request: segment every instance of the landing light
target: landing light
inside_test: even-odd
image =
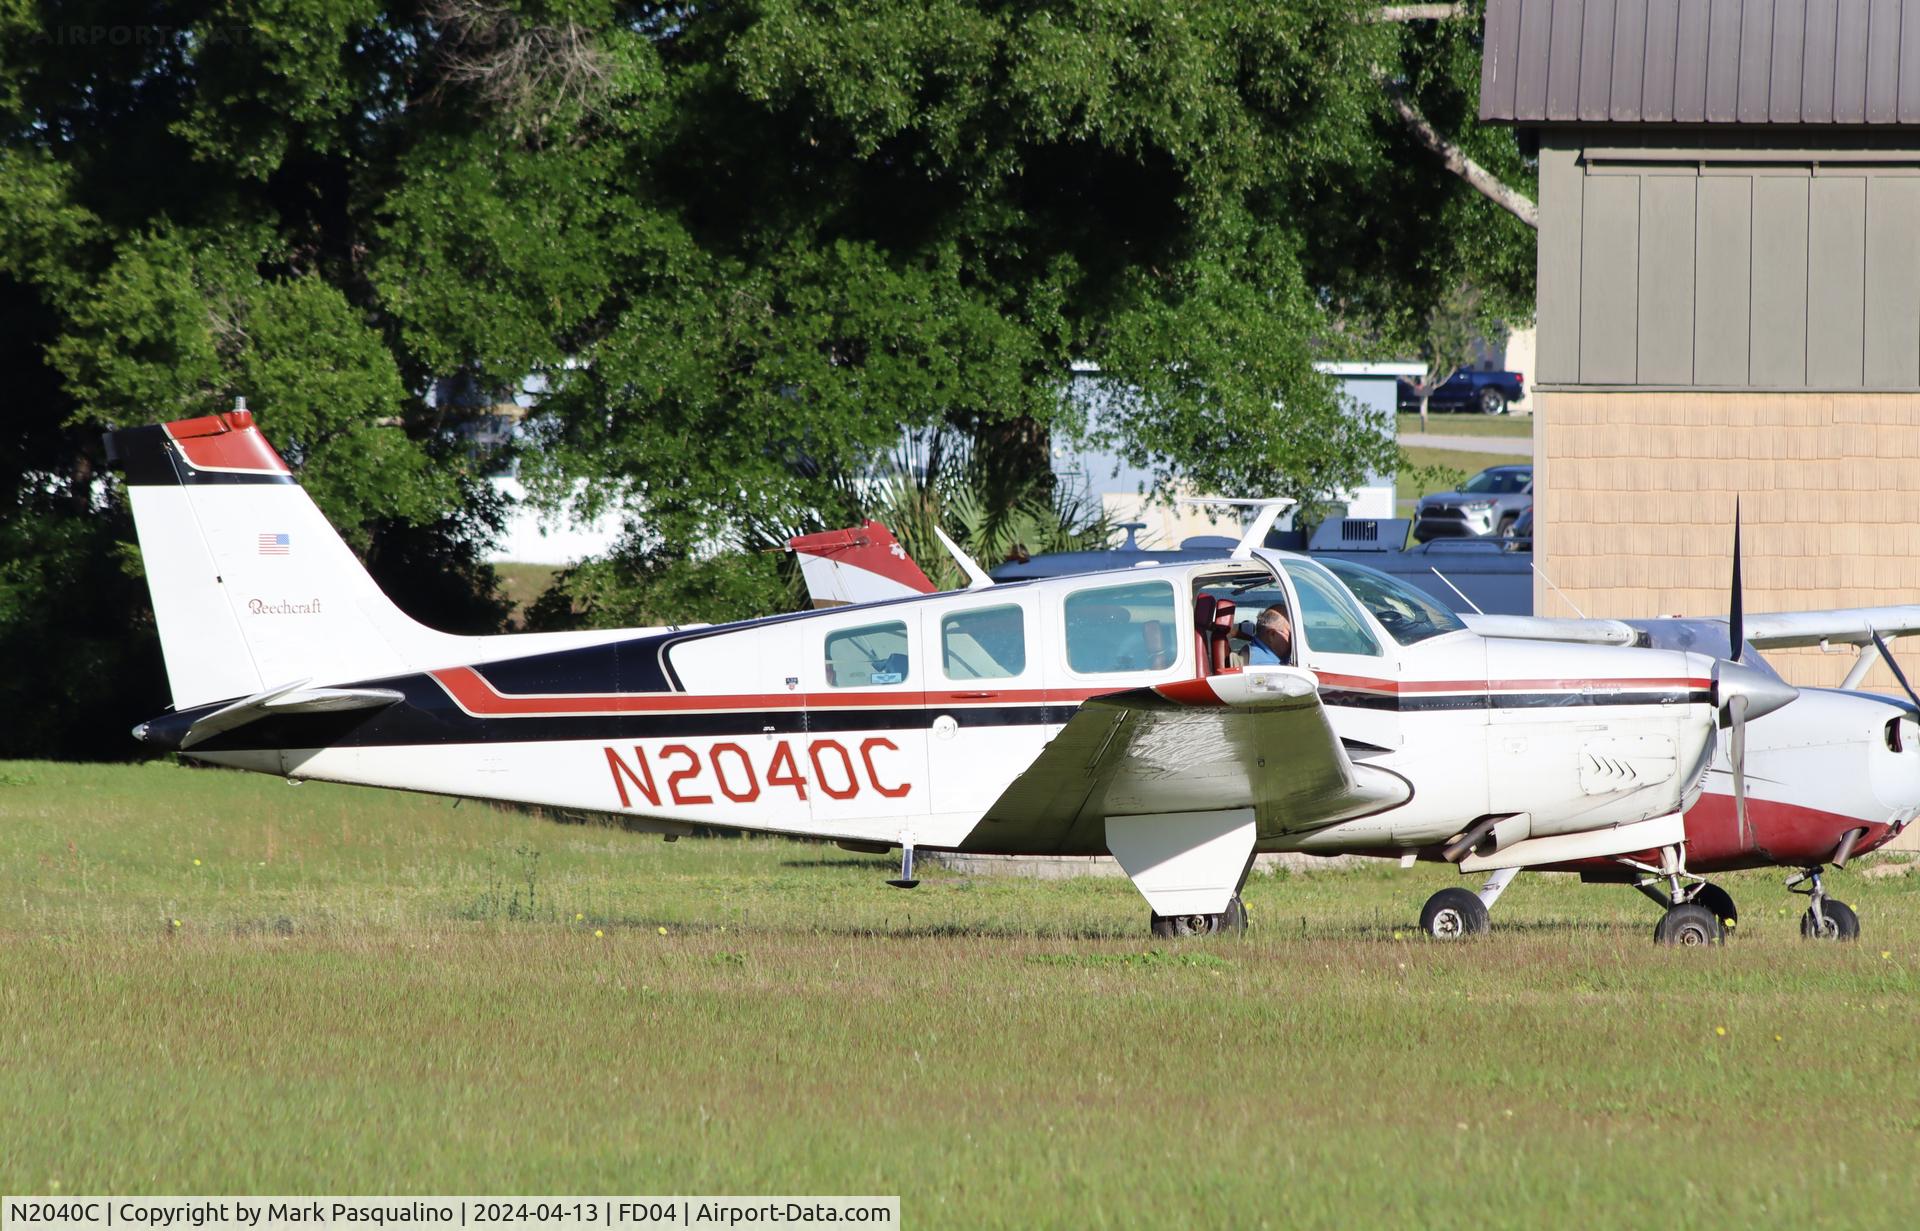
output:
[[[1274,693],[1290,697],[1302,697],[1312,694],[1316,688],[1315,682],[1305,676],[1291,671],[1248,669],[1246,673],[1249,679],[1250,687],[1255,691]]]

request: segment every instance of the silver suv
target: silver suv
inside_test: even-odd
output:
[[[1530,465],[1499,465],[1480,472],[1455,491],[1424,496],[1419,502],[1412,535],[1421,542],[1444,537],[1472,537],[1510,534],[1517,519],[1532,507],[1532,469]]]

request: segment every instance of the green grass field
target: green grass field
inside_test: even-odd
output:
[[[661,839],[468,803],[178,768],[0,763],[0,1189],[10,1193],[899,1193],[911,1227],[1146,1226],[1903,1226],[1920,1210],[1920,877],[1836,874],[1835,891],[1859,907],[1867,939],[1847,948],[1804,944],[1779,874],[1730,877],[1744,925],[1723,951],[1679,953],[1649,943],[1656,910],[1632,891],[1523,876],[1498,907],[1493,937],[1445,947],[1413,931],[1421,900],[1452,873],[1390,866],[1255,878],[1250,935],[1157,949],[1144,938],[1145,907],[1120,879],[1046,883],[934,873],[912,894],[882,886],[887,860],[775,840]]]
[[[1413,467],[1443,466],[1457,470],[1469,477],[1488,467],[1523,462],[1527,459],[1509,456],[1427,448],[1402,446],[1402,452]],[[1402,516],[1412,516],[1421,497],[1441,488],[1425,485],[1429,490],[1413,490],[1406,486],[1404,476],[1396,504]]]
[[[1490,416],[1468,413],[1433,413],[1429,415],[1428,431],[1434,435],[1479,436],[1527,438],[1533,434],[1533,417],[1529,415],[1512,415]],[[1421,431],[1418,414],[1401,413],[1396,415],[1397,431],[1399,435],[1417,434]]]

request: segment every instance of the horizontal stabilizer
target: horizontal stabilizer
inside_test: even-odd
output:
[[[269,716],[292,714],[337,712],[383,708],[404,699],[400,692],[391,689],[307,687],[311,680],[300,680],[246,697],[196,720],[181,739],[180,750],[188,749],[217,735]]]

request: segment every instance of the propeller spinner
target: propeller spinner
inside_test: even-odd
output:
[[[1771,674],[1742,664],[1744,634],[1740,508],[1737,497],[1736,502],[1728,628],[1731,657],[1716,663],[1713,685],[1713,702],[1718,712],[1719,726],[1730,730],[1729,760],[1731,765],[1737,823],[1743,836],[1750,834],[1747,812],[1745,763],[1747,722],[1777,710],[1797,697],[1798,690]]]

